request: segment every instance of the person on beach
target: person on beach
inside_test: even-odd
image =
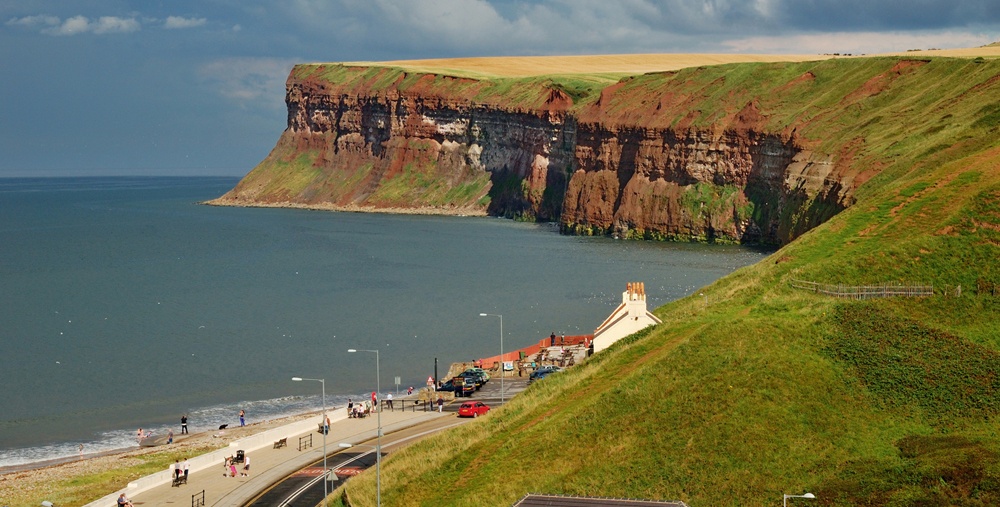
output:
[[[169,430],[168,431],[168,439],[167,444],[172,444],[174,435],[172,429],[171,429]]]
[[[137,443],[141,442],[141,441],[143,437],[143,431],[141,427],[139,428],[138,429],[136,435]]]
[[[181,434],[188,434],[187,421],[187,414],[183,414],[181,418]]]
[[[242,427],[245,426],[245,413],[243,409],[241,409],[239,413],[240,426]]]
[[[414,389],[411,385],[409,388],[408,386],[407,394],[408,396],[413,394],[413,391]]]

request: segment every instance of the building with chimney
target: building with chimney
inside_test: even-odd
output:
[[[607,348],[619,340],[649,326],[660,324],[661,320],[647,310],[646,297],[643,282],[632,282],[627,284],[627,288],[622,297],[622,302],[612,313],[594,332],[593,349],[595,353]]]

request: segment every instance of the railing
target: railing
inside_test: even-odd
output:
[[[855,286],[822,284],[798,280],[791,280],[791,287],[834,297],[857,299],[881,298],[890,297],[922,297],[934,295],[933,285],[904,285],[892,283],[886,283],[878,285],[869,285]]]
[[[191,502],[192,507],[205,507],[205,490],[200,491],[202,492],[192,495]]]
[[[301,451],[307,448],[311,448],[313,444],[312,441],[312,434],[310,434],[305,436],[299,437],[298,442],[298,450]]]

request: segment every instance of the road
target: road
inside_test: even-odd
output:
[[[249,507],[273,507],[316,506],[323,500],[322,468],[323,460],[318,461],[286,477],[244,506]],[[492,408],[501,406],[500,379],[492,379],[471,397],[458,399],[444,407],[444,412],[456,413],[456,416],[439,418],[382,436],[382,456],[386,455],[428,435],[449,429],[472,420],[471,418],[457,418],[457,409],[462,401],[471,400],[483,401]],[[345,480],[376,464],[374,439],[332,454],[327,457],[328,466],[335,472],[337,481]],[[504,401],[508,400],[527,387],[527,378],[506,378],[504,382]],[[331,482],[327,490],[332,491],[340,482]],[[402,405],[404,400],[398,400],[397,404]]]

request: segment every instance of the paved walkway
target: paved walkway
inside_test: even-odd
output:
[[[282,478],[312,463],[322,459],[323,436],[318,430],[318,420],[313,420],[310,429],[287,435],[287,447],[273,449],[273,442],[246,453],[251,459],[250,477],[230,477],[223,473],[223,460],[219,459],[217,465],[191,472],[187,484],[173,487],[169,481],[133,495],[124,490],[136,506],[171,505],[192,506],[192,496],[204,494],[205,505],[215,507],[239,507]],[[343,419],[332,421],[330,432],[326,438],[328,454],[341,450],[337,444],[343,442],[355,444],[376,437],[377,417],[371,416],[363,419]],[[384,434],[417,424],[442,415],[436,412],[398,411],[393,412],[383,411],[381,419]],[[299,437],[312,435],[312,447],[299,451],[298,446]],[[235,454],[235,450],[245,448],[237,444],[229,447],[228,454]],[[238,473],[242,472],[242,465],[237,465]],[[112,507],[113,502],[107,502],[107,507]]]

